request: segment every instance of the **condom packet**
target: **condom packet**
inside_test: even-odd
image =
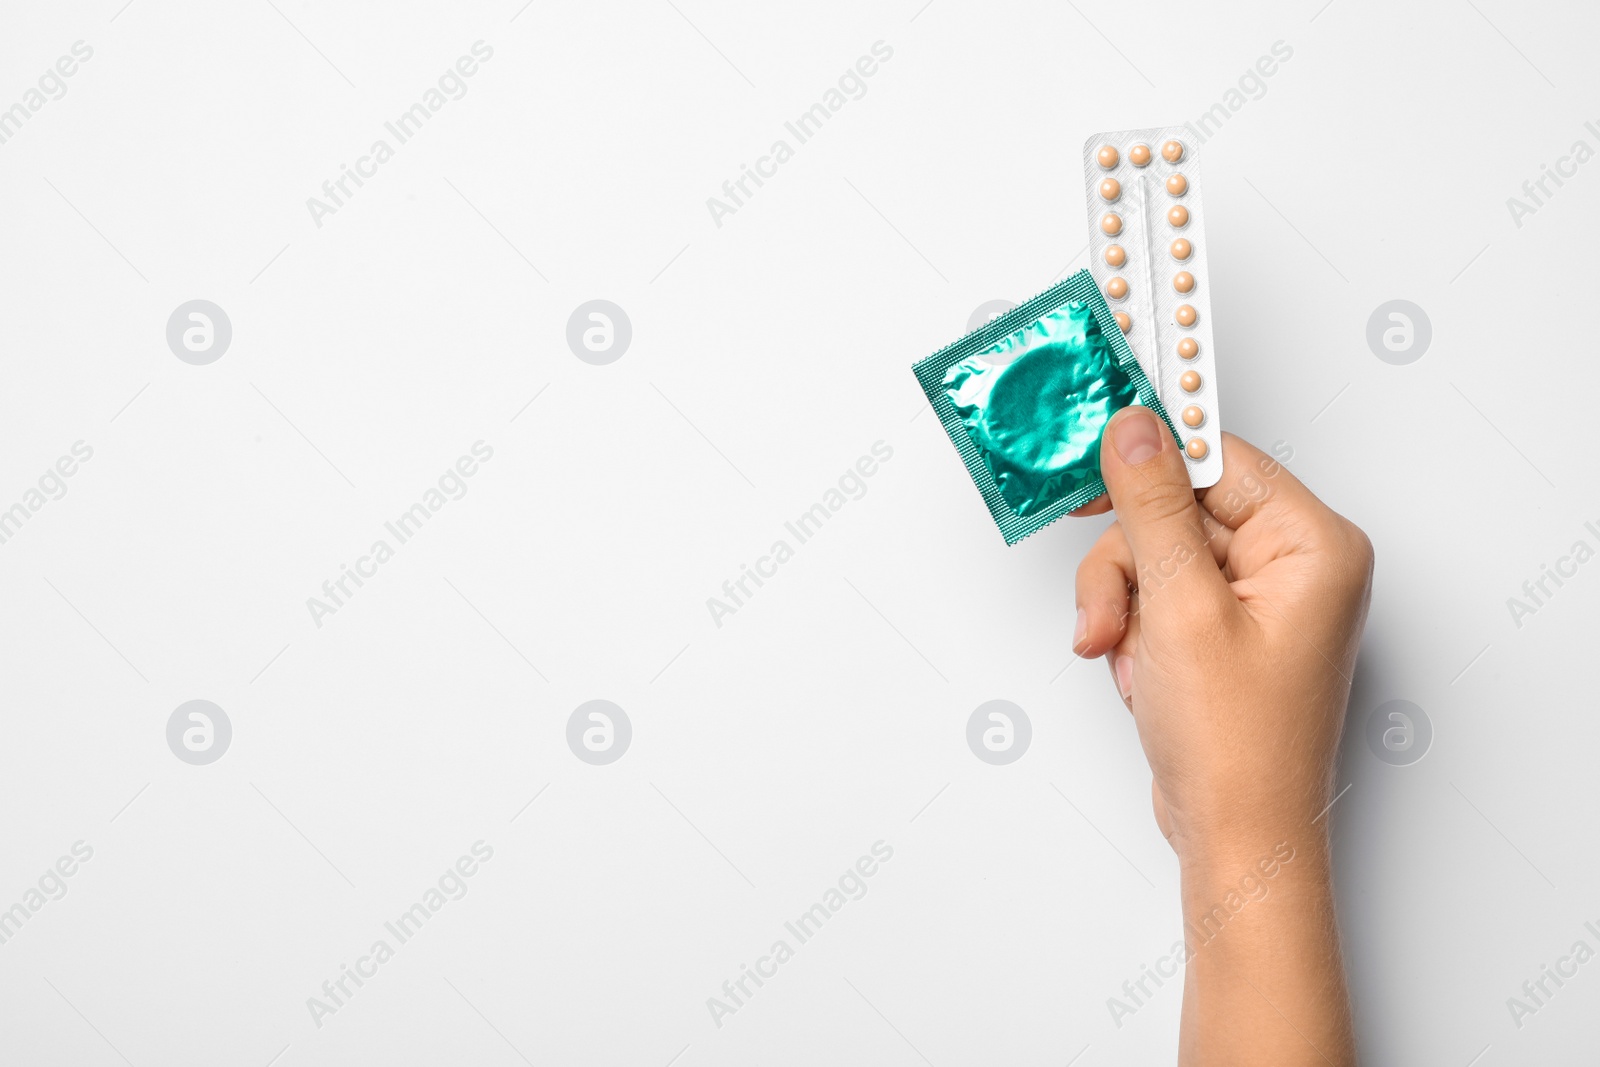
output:
[[[915,364],[912,369],[1009,546],[1105,493],[1099,462],[1101,433],[1115,411],[1136,403],[1153,409],[1182,444],[1158,395],[1118,325],[1090,271],[1084,269]]]

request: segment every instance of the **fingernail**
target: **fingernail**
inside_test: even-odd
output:
[[[1133,407],[1119,419],[1113,428],[1112,443],[1123,460],[1130,465],[1141,464],[1158,454],[1161,449],[1161,428],[1157,419],[1147,408]]]
[[[1133,669],[1133,662],[1130,656],[1120,656],[1115,660],[1114,667],[1118,688],[1124,699],[1131,699],[1131,692]]]
[[[1087,630],[1087,615],[1085,609],[1078,608],[1073,640],[1073,647],[1075,652],[1083,647]]]

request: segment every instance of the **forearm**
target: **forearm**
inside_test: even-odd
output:
[[[1247,1067],[1251,1065],[1353,1067],[1356,1059],[1334,907],[1331,870],[1325,834],[1272,834],[1247,847],[1232,846],[1183,862],[1182,893],[1188,951],[1180,1048],[1182,1067]]]

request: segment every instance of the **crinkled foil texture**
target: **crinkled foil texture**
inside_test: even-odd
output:
[[[1138,402],[1138,389],[1120,365],[1087,302],[1072,300],[995,344],[950,366],[941,385],[1006,503],[1020,515],[1032,515],[1089,484],[1099,485],[1099,450],[1102,431],[1116,410]]]

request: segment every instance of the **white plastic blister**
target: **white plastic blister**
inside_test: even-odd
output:
[[[1090,269],[1141,365],[1159,394],[1183,440],[1192,484],[1197,488],[1215,485],[1222,473],[1221,429],[1211,317],[1198,146],[1188,128],[1176,126],[1100,133],[1087,139],[1084,149],[1084,174],[1089,207]]]

